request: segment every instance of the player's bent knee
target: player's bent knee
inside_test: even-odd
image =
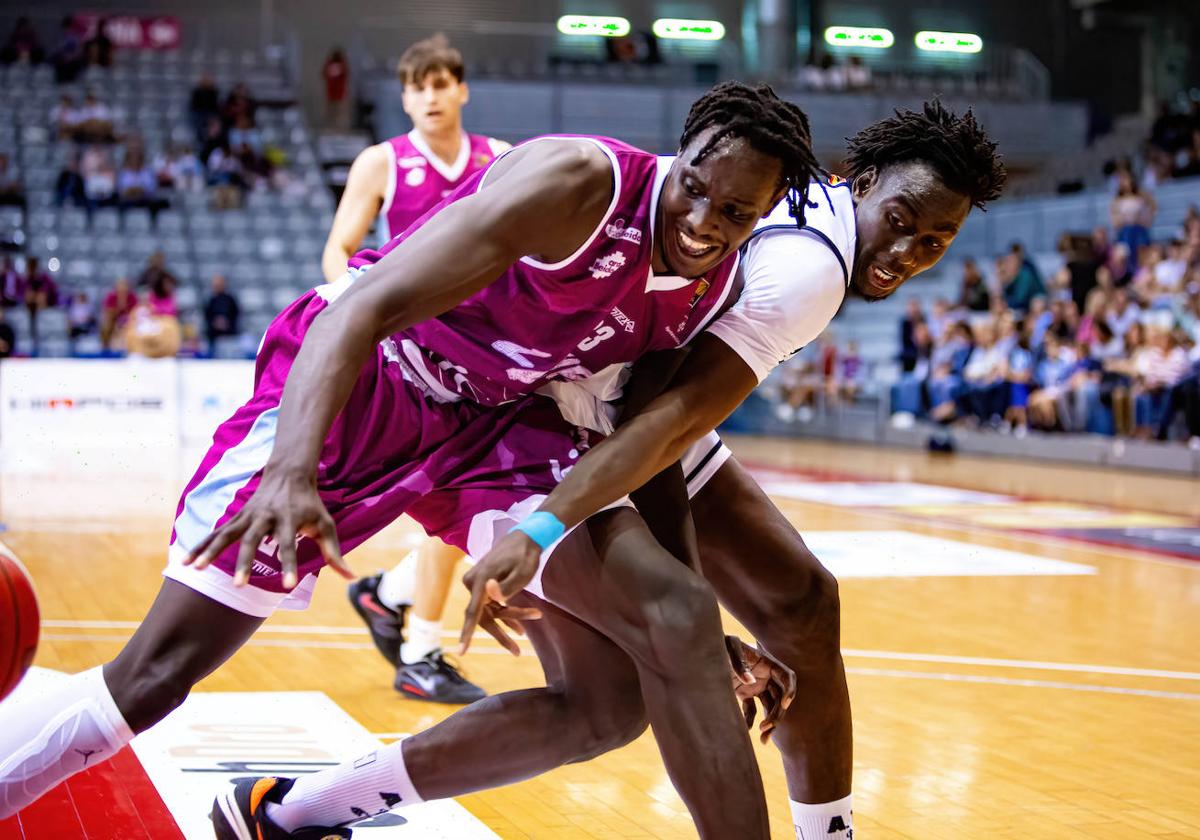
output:
[[[642,615],[647,643],[644,653],[650,660],[650,664],[661,673],[690,672],[695,666],[697,653],[704,650],[706,642],[721,638],[721,622],[716,598],[710,586],[700,577],[681,567],[686,574],[676,575],[670,586],[660,590],[642,604]]]
[[[187,697],[194,683],[190,675],[170,660],[154,660],[131,667],[119,658],[105,667],[104,674],[105,680],[113,699],[129,727],[136,733],[140,733],[168,715],[182,704]]]
[[[583,726],[577,755],[571,763],[587,761],[613,750],[623,747],[635,740],[647,729],[649,723],[635,685],[630,695],[607,704],[601,709],[595,709]]]
[[[781,588],[764,600],[762,615],[757,627],[749,628],[755,636],[774,655],[791,664],[790,660],[797,658],[810,661],[812,656],[823,648],[838,649],[840,637],[840,599],[838,582],[830,572],[814,562],[801,585]]]

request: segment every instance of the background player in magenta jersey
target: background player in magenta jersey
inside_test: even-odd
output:
[[[394,238],[510,145],[504,141],[464,132],[461,112],[469,97],[462,56],[440,35],[411,45],[400,58],[397,72],[403,84],[403,106],[414,127],[409,133],[383,141],[362,151],[353,163],[322,256],[322,270],[328,283],[344,276],[349,258],[362,248],[373,221],[377,219],[384,240]],[[377,648],[396,670],[394,686],[408,697],[447,703],[470,703],[486,695],[482,689],[465,679],[441,653],[442,615],[456,566],[463,553],[436,540],[426,540],[394,568],[383,574],[364,578],[349,586],[350,602],[369,627]]]
[[[337,541],[351,548],[384,527],[422,495],[507,469],[507,451],[497,444],[518,416],[503,405],[549,383],[685,342],[730,294],[736,250],[762,216],[815,170],[806,118],[767,88],[726,84],[702,97],[688,115],[678,161],[663,167],[656,157],[605,138],[545,138],[516,149],[470,180],[441,210],[379,252],[363,252],[350,263],[361,268],[296,300],[269,328],[256,365],[255,395],[222,426],[180,501],[165,582],[149,614],[115,661],[73,678],[31,708],[4,709],[0,721],[0,805],[10,812],[80,768],[80,752],[102,761],[181,702],[193,685],[240,647],[276,607],[307,600],[315,572],[326,563],[346,572]],[[767,837],[766,810],[757,765],[737,706],[729,695],[729,660],[715,611],[696,614],[692,588],[653,593],[639,607],[652,623],[666,608],[676,624],[666,629],[644,700],[668,766],[705,837]],[[622,540],[606,548],[613,556],[628,554],[622,566],[678,567],[628,508],[613,513],[623,526]],[[544,472],[575,459],[586,442],[562,439],[560,417],[538,468]],[[405,771],[395,750],[377,768],[392,775],[376,793],[386,800]],[[638,323],[625,327],[617,306],[640,306]],[[748,782],[731,790],[721,783],[730,777]]]

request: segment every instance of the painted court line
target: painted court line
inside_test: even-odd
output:
[[[842,649],[845,657],[985,666],[1005,668],[1103,674],[1194,681],[1200,681],[1200,672],[1192,672],[1085,663],[1076,663],[909,652],[860,649]],[[374,645],[363,642],[332,642],[253,638],[248,644],[276,647],[359,649],[374,649]],[[269,633],[364,636],[365,632],[362,627],[316,626],[293,626],[279,627],[263,626],[258,633]],[[138,621],[64,620],[46,619],[41,622],[43,627],[67,629],[137,629]],[[43,639],[54,641],[126,641],[128,637],[118,635],[66,634],[42,634]],[[443,637],[456,639],[459,635],[452,631],[443,631]],[[492,638],[484,633],[477,633],[474,638],[488,641]],[[496,653],[501,651],[472,647],[472,651]]]
[[[921,679],[950,682],[959,682],[1056,689],[1183,700],[1200,701],[1200,694],[1075,683],[942,673],[847,667],[845,672],[858,675]]]

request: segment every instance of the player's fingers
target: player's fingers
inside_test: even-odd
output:
[[[529,607],[517,607],[510,605],[499,607],[493,610],[493,615],[498,618],[503,619],[513,619],[518,621],[537,620],[542,617],[542,613],[540,609]]]
[[[753,725],[757,714],[757,710],[753,700],[744,700],[742,703],[742,709],[748,731],[753,729]]]
[[[525,637],[526,633],[522,623],[519,619],[498,615],[492,616],[505,625],[515,633],[520,636]]]
[[[733,672],[737,680],[746,685],[754,685],[755,679],[748,669],[743,654],[741,641],[733,636],[725,636],[725,643]]]
[[[789,708],[795,697],[797,690],[797,678],[795,672],[788,668],[778,667],[772,667],[771,674],[771,682],[779,687],[780,693],[781,712]]]
[[[315,538],[327,564],[343,577],[350,580],[355,579],[355,575],[346,563],[342,555],[335,525],[332,517],[326,515],[319,518],[317,525],[318,530]]]
[[[187,566],[192,564],[204,553],[206,548],[213,542],[216,532],[210,532],[189,552],[183,561],[183,565]]]
[[[507,607],[507,601],[509,596],[496,578],[488,578],[485,584],[485,591],[489,599],[502,608]]]
[[[208,543],[193,565],[198,569],[204,569],[228,547],[242,536],[248,523],[248,517],[240,514],[231,519],[218,529],[211,533],[206,539]]]
[[[477,577],[469,586],[472,595],[464,612],[464,621],[459,640],[459,655],[464,655],[469,648],[471,639],[476,627],[479,623],[484,607],[484,581]],[[464,576],[464,584],[466,581],[466,576]]]
[[[283,518],[279,522],[273,533],[278,546],[277,556],[281,567],[283,588],[289,591],[297,586],[297,563],[296,540],[297,530],[291,518]]]
[[[244,531],[241,538],[235,569],[234,580],[234,586],[242,586],[248,583],[253,563],[257,550],[263,539],[270,531],[270,521],[265,519],[259,519],[253,521]]]
[[[479,626],[488,633],[508,651],[515,656],[520,656],[520,648],[516,641],[510,637],[491,615],[486,614],[480,619]]]

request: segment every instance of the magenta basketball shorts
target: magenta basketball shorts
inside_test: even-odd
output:
[[[553,401],[539,397],[491,409],[467,401],[449,402],[419,385],[390,340],[382,343],[364,366],[347,403],[335,421],[324,444],[318,470],[318,491],[336,524],[342,551],[349,552],[431,494],[418,519],[432,533],[467,551],[470,525],[480,511],[507,511],[530,497],[546,495],[587,446],[588,434],[563,422]],[[237,514],[256,489],[274,444],[282,392],[288,372],[310,325],[338,291],[336,283],[307,293],[282,312],[267,329],[257,358],[253,396],[216,430],[212,443],[179,500],[165,575],[246,614],[266,617],[277,608],[305,608],[323,560],[315,541],[301,537],[296,544],[300,585],[290,593],[284,590],[274,540],[263,540],[254,562],[249,586],[238,588],[230,584],[239,546],[230,546],[203,572],[182,565],[183,558],[211,532]]]

